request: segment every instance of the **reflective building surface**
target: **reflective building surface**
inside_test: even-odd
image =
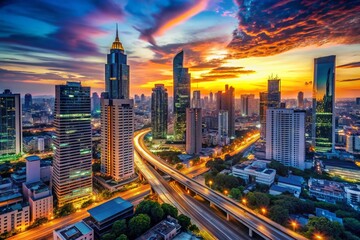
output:
[[[188,68],[184,68],[183,65],[184,51],[180,51],[174,58],[173,63],[173,70],[174,92],[174,136],[175,140],[183,141],[185,137],[186,123],[186,108],[190,108],[190,75],[188,72]]]
[[[334,110],[335,104],[335,62],[336,56],[328,56],[314,59],[314,73],[313,96],[313,130],[312,128],[313,143],[317,152],[330,152],[334,150],[335,132],[335,114]]]
[[[84,87],[78,82],[67,82],[67,85],[57,85],[55,89],[55,108],[54,123],[55,131],[54,148],[55,146],[53,165],[53,181],[54,191],[57,197],[59,207],[67,203],[74,203],[79,206],[83,202],[90,199],[92,191],[92,171],[91,167],[92,153],[91,116],[90,87]]]
[[[154,139],[166,139],[167,135],[168,119],[168,96],[167,89],[165,89],[164,84],[156,84],[154,88],[152,89],[151,104],[151,115],[152,131],[152,135]]]

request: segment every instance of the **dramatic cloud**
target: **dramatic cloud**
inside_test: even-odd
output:
[[[346,64],[338,66],[336,67],[338,68],[356,68],[360,67],[360,62],[354,62]]]
[[[358,0],[282,0],[278,1],[268,0],[235,0],[239,7],[239,11],[238,15],[239,25],[233,34],[233,39],[229,45],[231,49],[235,50],[234,57],[246,58],[247,57],[275,55],[298,47],[302,47],[312,45],[321,45],[332,42],[342,44],[349,44],[360,43],[360,5]]]
[[[150,20],[152,23],[150,27],[134,27],[141,33],[140,38],[156,46],[156,43],[154,37],[164,34],[166,31],[183,22],[202,11],[207,7],[209,0],[169,0],[164,3],[157,3],[158,11],[151,16]],[[133,1],[130,6],[129,4],[126,9],[131,13],[135,13],[139,15],[139,10],[134,8],[138,8],[139,4],[135,5]],[[140,4],[145,4],[142,0]]]
[[[40,26],[38,30],[48,32],[42,35],[34,33],[23,33],[13,32],[9,26],[13,25],[13,22],[2,23],[2,27],[4,26],[7,32],[3,32],[0,42],[7,44],[9,46],[17,46],[29,51],[41,51],[54,52],[74,56],[94,56],[99,55],[98,45],[93,42],[93,38],[106,34],[106,31],[100,29],[96,24],[107,22],[109,21],[114,22],[122,18],[123,14],[122,8],[116,4],[111,0],[75,1],[68,4],[62,4],[56,1],[36,1],[36,3],[29,1],[22,1],[18,0],[3,6],[2,11],[6,13],[11,13],[15,16],[23,18],[30,18],[39,22]]]
[[[347,82],[360,81],[360,78],[355,78],[353,79],[349,79],[339,80],[339,82]]]
[[[256,72],[253,70],[247,70],[242,67],[217,67],[206,73],[201,74],[199,78],[195,78],[193,82],[204,82],[221,80],[228,79],[234,79],[239,78],[242,76],[240,75],[252,74]]]

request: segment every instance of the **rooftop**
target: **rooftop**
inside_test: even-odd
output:
[[[26,160],[30,162],[36,161],[40,161],[42,159],[40,157],[36,155],[34,155],[26,157]]]
[[[294,193],[294,190],[293,190],[283,187],[276,185],[272,185],[270,188],[270,190],[279,192],[283,193],[287,192],[292,193]]]
[[[59,233],[60,237],[64,240],[73,240],[78,239],[78,238],[91,232],[92,232],[92,228],[89,227],[85,222],[81,221],[71,225],[70,225],[62,229],[59,229],[55,231]]]
[[[287,177],[285,177],[279,176],[278,181],[279,183],[283,183],[296,186],[301,187],[303,182],[304,182],[304,181],[303,177],[292,175],[291,174]]]
[[[9,205],[1,207],[0,208],[0,215],[10,212],[17,210],[20,211],[23,209],[21,208],[28,206],[28,203],[17,203]]]
[[[94,218],[97,222],[101,222],[107,219],[124,211],[130,208],[133,208],[133,206],[130,202],[123,199],[119,197],[118,197],[111,200],[100,205],[89,210],[88,211],[92,218]]]
[[[36,193],[40,193],[45,191],[49,191],[49,187],[41,181],[36,181],[38,182],[26,183],[25,182],[26,187],[32,191],[32,192]]]

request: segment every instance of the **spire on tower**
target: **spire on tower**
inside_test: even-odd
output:
[[[121,42],[120,42],[118,34],[118,25],[116,22],[116,36],[115,40],[112,45],[111,49],[118,49],[124,51],[124,49]]]

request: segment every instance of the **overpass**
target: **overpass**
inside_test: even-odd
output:
[[[244,225],[249,228],[249,236],[251,237],[255,231],[260,236],[265,239],[279,240],[284,239],[305,240],[306,238],[290,230],[255,212],[243,205],[201,184],[169,166],[163,161],[148,150],[145,145],[143,139],[146,134],[150,132],[149,128],[137,132],[134,138],[134,144],[135,150],[142,158],[155,167],[155,168],[168,175],[177,182],[181,184],[186,188],[210,202],[209,204],[217,207],[226,213],[228,219],[233,218]],[[251,145],[254,141],[251,141],[242,147],[245,149]]]

